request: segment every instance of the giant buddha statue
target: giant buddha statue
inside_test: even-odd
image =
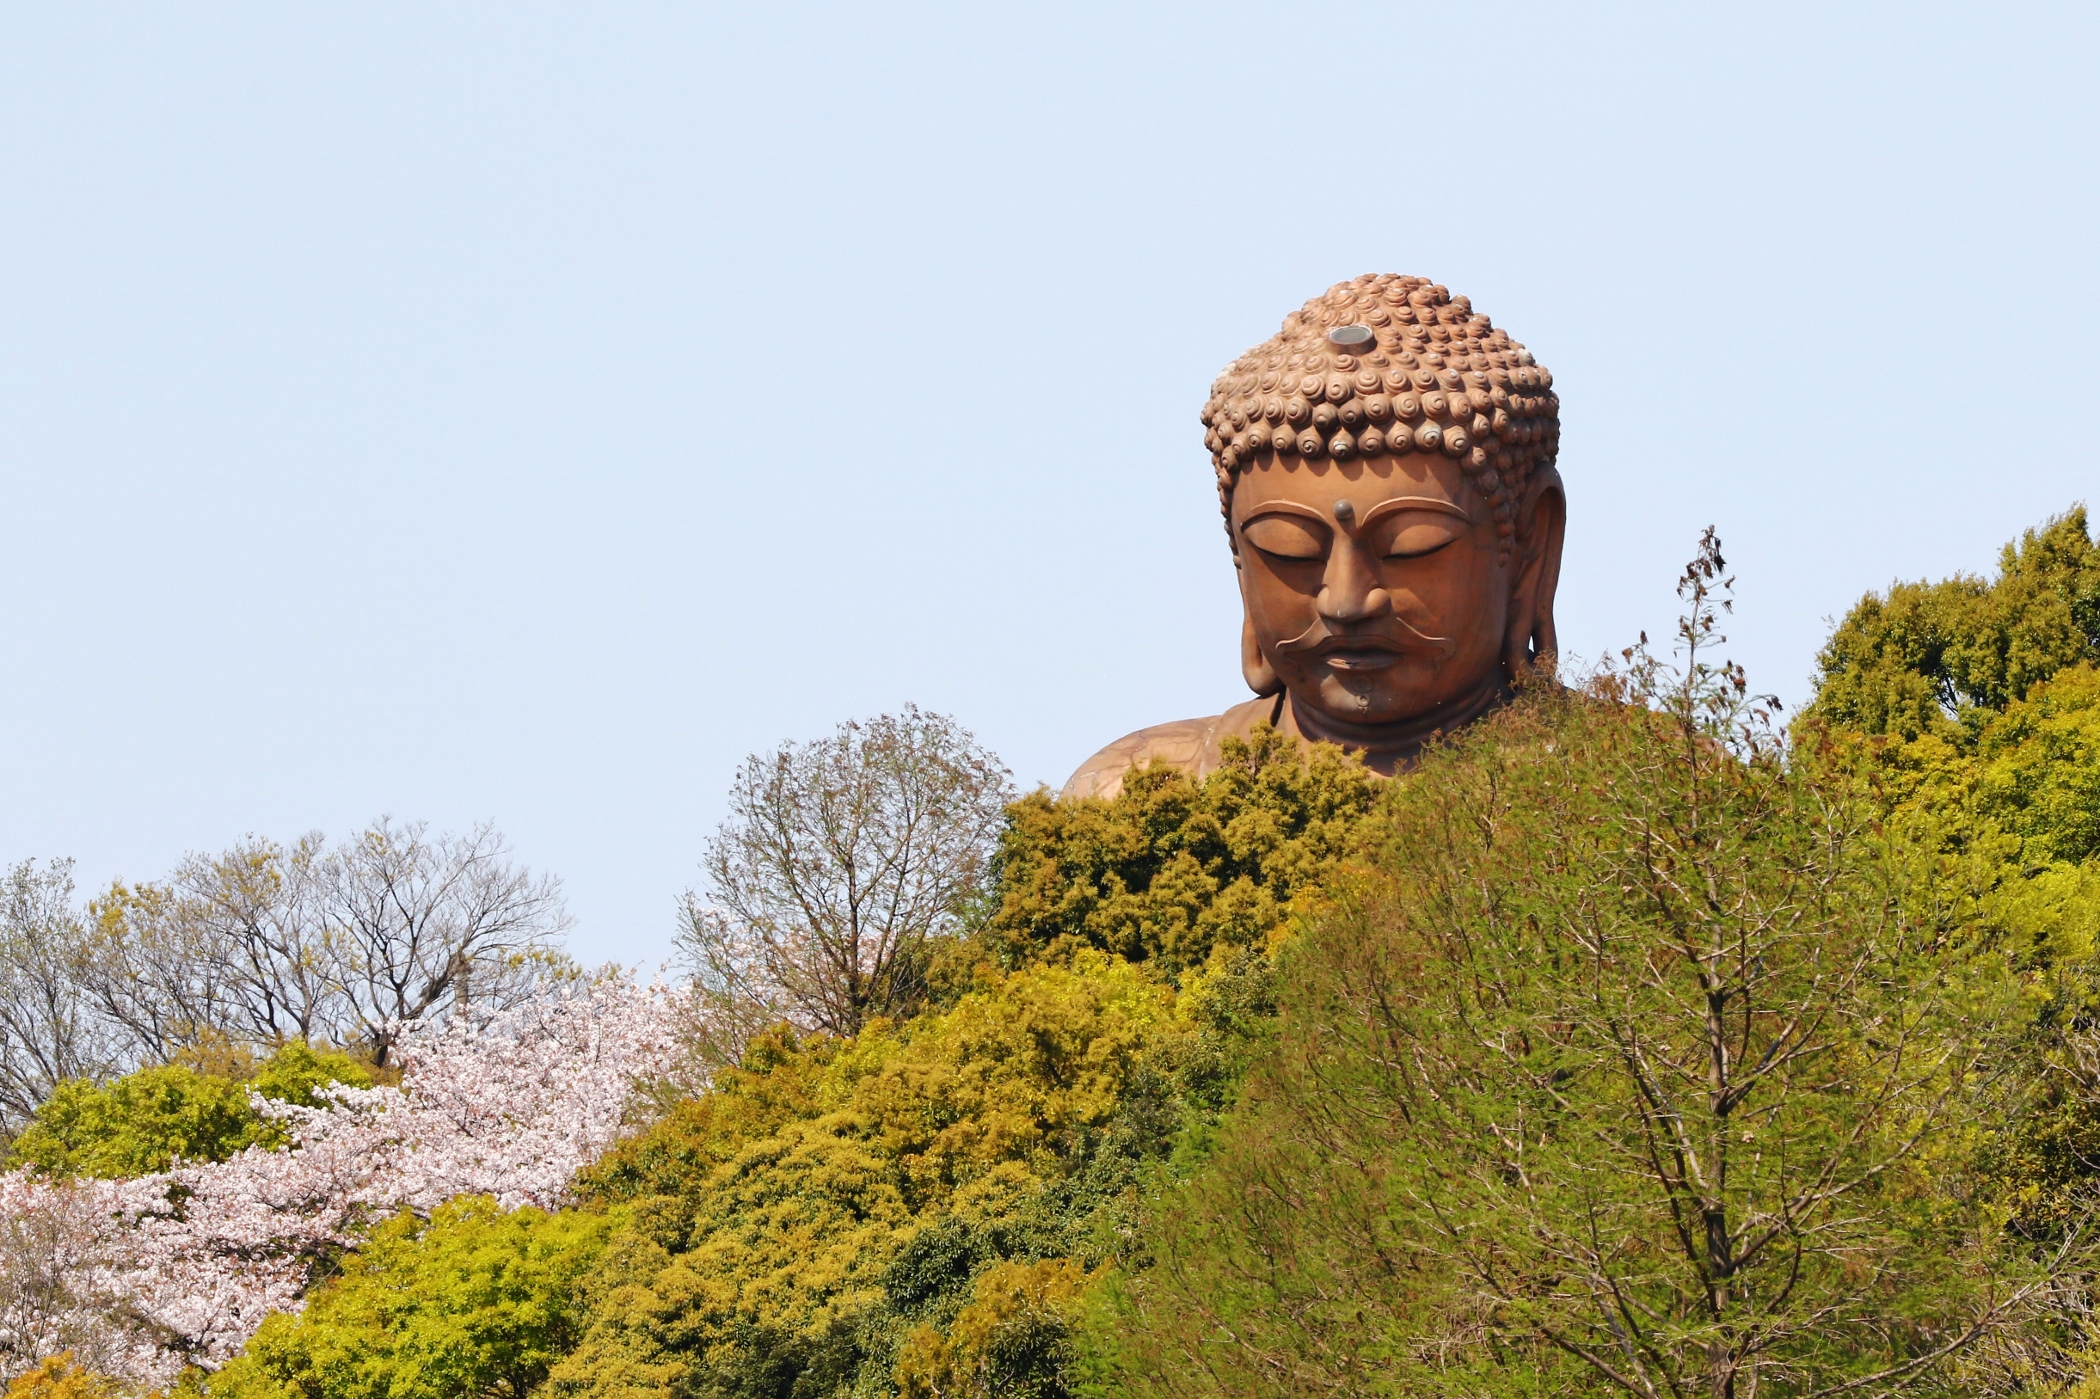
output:
[[[1223,741],[1267,724],[1299,741],[1339,743],[1382,775],[1400,771],[1433,737],[1472,722],[1507,701],[1520,679],[1556,651],[1552,614],[1566,509],[1557,470],[1557,402],[1550,375],[1524,347],[1444,287],[1415,277],[1376,274],[1337,285],[1286,318],[1278,334],[1241,357],[1219,376],[1202,414],[1243,603],[1242,672],[1255,697],[1218,715],[1148,727],[1110,744],[1083,764],[1063,788],[1062,796],[1114,796],[1131,767],[1162,760],[1201,777],[1219,766]]]

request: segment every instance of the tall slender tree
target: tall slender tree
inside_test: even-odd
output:
[[[61,1080],[101,1075],[113,1066],[115,1053],[110,1034],[78,992],[86,933],[73,901],[72,863],[57,859],[39,869],[34,861],[23,861],[0,876],[0,1137],[16,1131]]]

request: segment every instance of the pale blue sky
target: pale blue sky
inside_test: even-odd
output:
[[[1239,698],[1234,590],[1196,417],[1212,375],[1306,297],[1364,270],[1431,274],[1522,338],[1556,374],[1571,518],[1559,616],[1569,649],[1592,657],[1672,618],[1671,584],[1701,525],[1719,524],[1743,589],[1735,649],[1759,684],[1798,700],[1829,616],[1891,578],[1984,569],[2018,530],[2095,492],[2097,13],[2090,6],[1496,6],[44,5],[0,9],[0,859],[73,854],[87,883],[145,876],[246,833],[346,832],[380,812],[456,826],[491,818],[568,888],[585,956],[657,957],[739,757],[910,700],[960,716],[1028,782],[1057,781],[1095,746],[1141,724],[1215,711]]]

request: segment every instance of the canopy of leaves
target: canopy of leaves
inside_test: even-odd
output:
[[[125,1178],[166,1170],[174,1161],[222,1161],[252,1144],[277,1145],[284,1139],[281,1127],[254,1109],[249,1094],[309,1106],[318,1105],[317,1091],[332,1083],[369,1088],[373,1082],[367,1068],[349,1055],[292,1042],[258,1065],[239,1062],[236,1072],[213,1072],[185,1063],[151,1066],[102,1085],[79,1079],[61,1083],[14,1141],[6,1166],[32,1166],[49,1175]]]
[[[1264,728],[1248,744],[1230,743],[1222,767],[1200,783],[1162,764],[1132,775],[1111,801],[1054,801],[1042,790],[1013,805],[999,851],[997,902],[980,944],[1008,967],[1083,945],[1156,966],[1170,975],[1203,965],[1216,946],[1257,946],[1286,923],[1286,909],[1295,895],[1316,885],[1350,847],[1356,825],[1372,806],[1376,782],[1359,763],[1326,745],[1301,758],[1293,741]]]
[[[1818,657],[1817,691],[1807,713],[1837,729],[1910,738],[1936,732],[1967,748],[1980,719],[2004,710],[2061,669],[2100,661],[2100,555],[2088,533],[2086,511],[2079,506],[2005,547],[1996,580],[1960,575],[1935,583],[1899,583],[1862,599],[1838,625]]]
[[[1213,1158],[1156,1217],[1157,1265],[1134,1275],[1095,1340],[1126,1392],[1183,1395],[1302,1395],[1887,1393],[1934,1377],[1961,1346],[2039,1308],[2038,1267],[2009,1236],[1974,1163],[1973,1145],[2014,1108],[1989,1056],[2020,1013],[2002,965],[1948,956],[1952,930],[1912,885],[1918,862],[1877,833],[1870,793],[1850,777],[1737,742],[1681,705],[1660,714],[1607,690],[1595,699],[1534,693],[1390,786],[1376,868],[1337,885],[1338,904],[1283,955],[1279,1040],[1253,1076]]]
[[[592,1200],[620,1205],[628,1217],[596,1279],[583,1345],[554,1371],[552,1393],[596,1396],[648,1391],[704,1395],[888,1393],[900,1343],[919,1324],[949,1321],[972,1297],[973,1278],[1004,1259],[1077,1258],[1083,1268],[1107,1260],[1132,1224],[1127,1196],[1141,1162],[1161,1155],[1178,1120],[1167,1094],[1164,1053],[1179,1029],[1174,992],[1133,967],[1087,951],[1067,965],[1041,965],[998,976],[948,1009],[897,1028],[874,1022],[855,1039],[799,1043],[784,1033],[759,1043],[741,1068],[600,1164],[585,1186]]]
[[[1998,1146],[2003,1185],[2021,1205],[2020,1229],[2056,1238],[2089,1216],[2100,1177],[2100,1051],[2093,1042],[2100,994],[2093,967],[2100,940],[2100,559],[2083,509],[2075,509],[2008,545],[1995,581],[1960,576],[1937,584],[1902,584],[1863,599],[1839,625],[1823,655],[1820,691],[1797,727],[1797,742],[1850,749],[1873,779],[1892,828],[1931,854],[1931,891],[1978,943],[2003,948],[2041,1012],[2037,1034],[2022,1047],[2040,1109]]]
[[[233,1399],[439,1399],[475,1396],[522,1399],[543,1383],[551,1363],[574,1343],[582,1283],[603,1248],[612,1220],[571,1210],[551,1216],[529,1207],[506,1213],[487,1197],[464,1197],[440,1207],[427,1224],[405,1213],[382,1225],[362,1247],[345,1260],[342,1275],[316,1293],[301,1316],[277,1315],[266,1321],[242,1355],[210,1380],[210,1394]]]

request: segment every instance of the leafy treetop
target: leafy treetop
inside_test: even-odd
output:
[[[2086,510],[2078,506],[2004,547],[1997,579],[1959,575],[1934,583],[1896,583],[1884,594],[1868,594],[1840,622],[1819,656],[1815,698],[1807,713],[1837,728],[1912,739],[1931,732],[1970,747],[1983,721],[2028,696],[2034,686],[2070,666],[2100,662],[2100,553],[2089,536]]]
[[[133,1177],[168,1169],[175,1162],[223,1161],[250,1145],[278,1146],[286,1140],[281,1127],[256,1111],[249,1094],[309,1106],[320,1106],[319,1090],[332,1083],[369,1088],[373,1080],[365,1065],[346,1054],[293,1041],[261,1063],[202,1064],[177,1063],[147,1067],[103,1085],[79,1079],[62,1082],[13,1142],[7,1167],[31,1166],[50,1176]]]
[[[1329,744],[1300,757],[1294,741],[1263,727],[1249,741],[1227,740],[1223,767],[1200,782],[1160,762],[1130,775],[1112,800],[1056,801],[1040,791],[1012,805],[997,859],[998,902],[981,936],[982,946],[1007,967],[1089,946],[1175,975],[1204,964],[1215,947],[1254,947],[1285,926],[1291,899],[1315,885],[1349,849],[1356,825],[1373,806],[1376,782],[1360,764]]]

